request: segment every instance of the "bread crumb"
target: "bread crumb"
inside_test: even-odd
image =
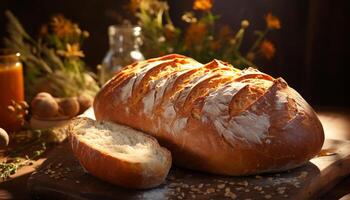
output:
[[[277,190],[285,190],[287,188],[285,187],[278,187]]]
[[[241,181],[243,182],[238,182],[238,185],[243,185],[241,186],[247,187],[248,186],[248,182],[246,181]]]
[[[262,190],[262,187],[260,186],[255,186],[254,189],[260,191]]]
[[[284,193],[286,189],[286,187],[278,187],[276,190],[278,194],[284,194]]]
[[[215,192],[215,189],[213,188],[208,188],[206,191],[206,193],[210,194],[211,193]]]
[[[225,184],[221,184],[217,185],[217,188],[221,189],[225,188]]]
[[[279,194],[284,194],[285,191],[283,190],[278,191]]]
[[[295,182],[294,185],[297,189],[298,188],[300,187],[299,183],[300,184],[299,182]]]
[[[225,192],[224,196],[227,197],[231,198],[232,199],[236,199],[237,197],[237,195],[235,193],[231,192]]]
[[[299,178],[303,178],[307,177],[308,173],[309,172],[303,171],[302,171],[299,176]]]
[[[263,197],[266,199],[271,199],[272,197],[272,195],[268,195],[270,194],[266,195]]]

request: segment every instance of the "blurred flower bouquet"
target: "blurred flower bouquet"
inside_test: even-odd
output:
[[[47,92],[56,97],[68,97],[81,95],[82,93],[85,95],[94,96],[99,89],[97,84],[93,78],[93,74],[86,71],[85,64],[81,58],[85,56],[80,48],[84,41],[90,34],[86,31],[82,31],[78,25],[65,18],[61,15],[52,16],[50,23],[43,25],[38,37],[35,41],[24,29],[20,23],[10,11],[6,11],[5,14],[8,19],[7,29],[9,36],[4,41],[7,47],[21,54],[21,60],[24,64],[25,74],[26,98],[30,101],[38,92]]]
[[[255,33],[257,37],[256,41],[252,44],[248,52],[244,54],[239,50],[241,46],[245,32],[249,25],[247,20],[242,21],[239,29],[236,33],[228,25],[218,27],[217,22],[219,16],[214,14],[211,10],[213,5],[213,0],[195,0],[193,4],[193,11],[184,12],[181,19],[187,23],[187,27],[184,31],[174,26],[169,14],[169,6],[165,1],[155,0],[131,0],[130,8],[135,14],[142,29],[144,37],[144,41],[143,52],[148,58],[170,53],[178,53],[190,56],[202,62],[207,62],[215,58],[227,61],[238,67],[255,66],[253,62],[255,59],[262,56],[267,59],[272,59],[276,51],[273,43],[265,38],[270,31],[282,28],[279,19],[270,13],[265,16],[266,24],[265,30],[256,30]]]

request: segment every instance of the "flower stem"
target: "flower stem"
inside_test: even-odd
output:
[[[271,29],[267,28],[261,33],[263,34],[259,34],[258,38],[249,50],[248,52],[254,52],[258,46],[259,46],[263,39],[269,31]]]
[[[236,42],[235,49],[236,50],[238,51],[241,45],[243,38],[245,30],[244,28],[240,28],[240,29],[237,33],[235,37]]]

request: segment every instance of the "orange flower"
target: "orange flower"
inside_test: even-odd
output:
[[[268,59],[272,59],[274,56],[276,50],[272,42],[265,39],[261,44],[260,46],[260,50],[263,55]]]
[[[273,29],[279,29],[281,28],[281,24],[279,18],[273,15],[271,14],[273,13],[268,13],[266,17],[265,18],[267,25],[268,28]]]
[[[54,32],[57,36],[57,37],[62,38],[66,36],[68,36],[74,33],[76,29],[76,25],[72,23],[72,22],[61,15],[57,15],[52,18],[52,20],[51,25]]]
[[[193,9],[196,10],[200,10],[207,11],[211,9],[213,5],[213,0],[195,0],[193,5]]]
[[[188,48],[192,48],[194,44],[195,45],[200,44],[204,39],[207,32],[207,29],[205,23],[200,22],[198,23],[192,23],[189,27],[186,32],[185,40],[185,44]]]
[[[68,58],[71,58],[84,57],[84,53],[80,50],[80,45],[77,43],[73,43],[75,44],[70,45],[72,44],[67,44],[66,47],[66,51],[62,50],[58,50],[57,52],[58,54]]]

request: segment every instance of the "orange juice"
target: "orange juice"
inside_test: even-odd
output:
[[[23,72],[23,68],[21,63],[19,60],[19,54],[14,54],[9,52],[9,50],[0,50],[0,127],[8,131],[14,131],[20,129],[20,122],[16,119],[16,115],[12,114],[8,108],[11,103],[11,100],[14,100],[15,102],[24,101],[24,93]]]

